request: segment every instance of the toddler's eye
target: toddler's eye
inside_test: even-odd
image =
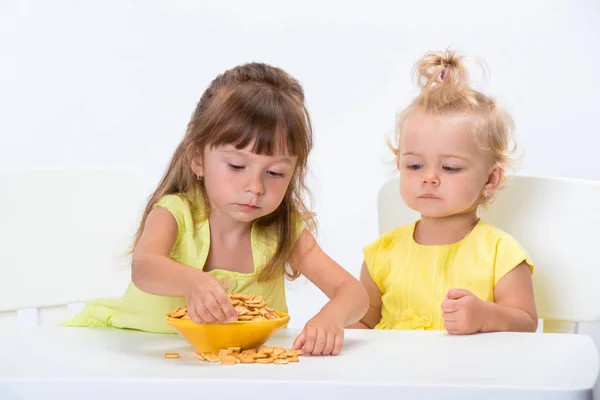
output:
[[[458,172],[463,168],[458,167],[454,167],[444,166],[443,169],[448,172]]]
[[[229,167],[235,171],[239,171],[244,169],[244,166],[241,166],[228,163]]]

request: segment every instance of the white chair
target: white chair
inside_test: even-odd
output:
[[[598,254],[600,243],[600,182],[573,179],[524,176],[510,176],[506,187],[497,192],[494,202],[479,213],[482,218],[514,236],[529,252],[536,267],[533,277],[536,300],[539,316],[543,321],[543,332],[577,332],[577,322],[600,322],[600,258]],[[382,187],[378,196],[379,232],[383,233],[395,227],[415,220],[420,216],[404,204],[399,193],[399,177],[387,181]]]
[[[98,297],[122,295],[130,277],[130,272],[128,251],[149,192],[141,176],[129,170],[85,169],[8,172],[0,173],[0,304],[0,327],[17,323],[22,326],[56,324],[81,309],[83,302]]]

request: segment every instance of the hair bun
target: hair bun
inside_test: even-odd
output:
[[[415,66],[415,72],[418,84],[421,90],[429,90],[443,85],[447,89],[459,90],[468,88],[468,84],[469,80],[468,71],[463,61],[464,57],[453,51],[447,50],[427,53]]]

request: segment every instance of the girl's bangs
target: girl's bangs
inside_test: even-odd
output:
[[[262,93],[256,93],[252,96],[244,96],[245,93],[231,93],[222,105],[222,111],[220,117],[214,127],[215,131],[214,138],[210,144],[211,148],[226,145],[232,145],[239,149],[244,149],[251,145],[250,151],[256,154],[269,156],[284,155],[297,156],[305,159],[311,145],[311,129],[305,109],[292,100],[263,89]]]

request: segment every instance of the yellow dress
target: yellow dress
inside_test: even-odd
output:
[[[382,293],[382,316],[375,329],[409,329],[444,330],[441,305],[450,289],[455,288],[467,289],[483,300],[494,301],[494,287],[502,277],[525,260],[533,274],[534,268],[528,254],[512,236],[480,219],[472,231],[460,241],[449,245],[420,245],[414,239],[414,230],[418,221],[400,227],[383,234],[380,238],[363,248],[365,262],[371,277]]]
[[[111,298],[99,299],[88,302],[84,310],[71,319],[59,325],[64,326],[108,327],[125,328],[161,333],[176,333],[165,321],[165,315],[176,308],[185,306],[185,298],[158,296],[141,291],[131,281],[122,298]],[[288,312],[283,276],[267,282],[258,282],[258,276],[276,250],[276,238],[273,231],[253,225],[251,231],[251,240],[254,265],[254,273],[241,273],[224,270],[214,270],[207,272],[219,279],[228,293],[260,294],[270,307],[283,312]],[[191,208],[179,194],[164,195],[154,206],[168,209],[177,220],[178,232],[176,241],[170,255],[171,259],[194,268],[203,269],[209,253],[210,243],[210,229],[208,220],[202,218],[202,207]],[[304,224],[300,222],[296,230],[296,240],[304,228]]]

